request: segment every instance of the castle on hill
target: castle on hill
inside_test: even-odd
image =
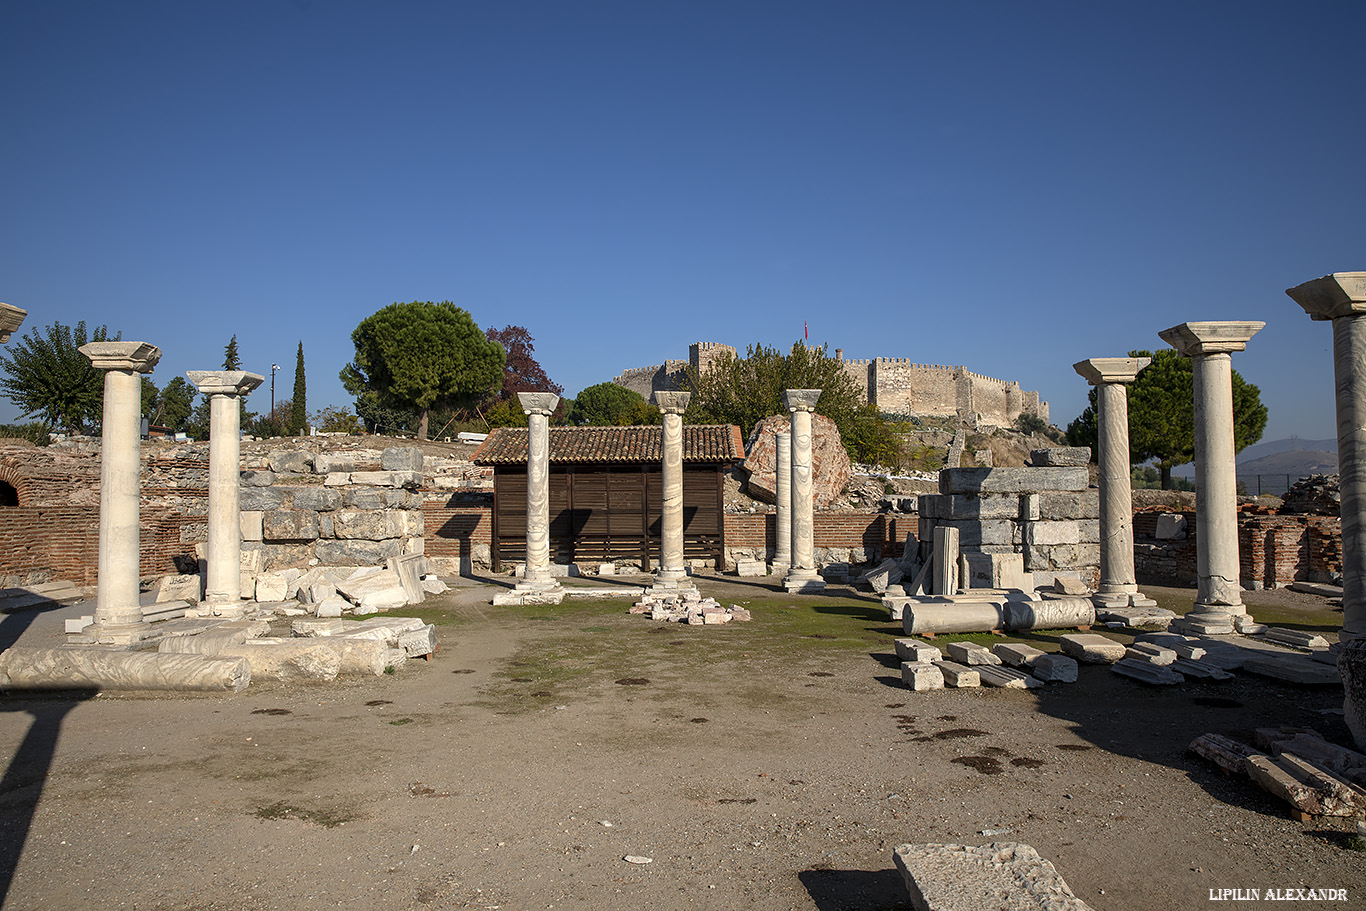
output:
[[[843,349],[835,349],[834,356],[869,402],[887,414],[910,414],[923,417],[956,417],[974,426],[1011,427],[1021,415],[1033,415],[1048,423],[1049,415],[1048,403],[1040,400],[1038,392],[1022,390],[1018,382],[996,379],[969,371],[965,367],[913,363],[906,358],[843,359]],[[612,381],[647,398],[654,392],[688,389],[688,370],[703,374],[721,357],[739,357],[736,347],[714,342],[698,342],[689,346],[688,360],[669,359],[664,364],[628,369]]]

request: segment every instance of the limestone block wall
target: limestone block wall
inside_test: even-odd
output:
[[[385,556],[421,552],[423,534],[421,453],[417,449],[322,451],[319,442],[299,440],[298,449],[273,449],[283,441],[248,445],[242,459],[243,548],[249,570],[258,571],[321,563],[352,565],[380,563]],[[100,442],[84,440],[44,447],[0,444],[0,479],[16,490],[19,506],[0,506],[0,582],[7,586],[65,579],[84,585],[95,584],[98,568]],[[192,570],[207,535],[208,443],[144,442],[141,448],[140,552],[139,574],[145,577]],[[440,466],[450,488],[483,483],[482,471],[458,460],[445,460]]]
[[[1093,587],[1099,580],[1099,490],[1090,487],[1087,467],[976,468],[946,468],[939,473],[940,494],[919,497],[919,537],[922,559],[929,559],[935,527],[943,526],[958,528],[962,553],[1022,553],[1025,571],[1034,572],[1036,584],[1061,576],[1077,579]]]
[[[243,458],[240,493],[243,570],[252,573],[312,565],[377,565],[389,557],[423,553],[423,457],[419,448],[398,447],[377,451],[328,452],[277,450]]]

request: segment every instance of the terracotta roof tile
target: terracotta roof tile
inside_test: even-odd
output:
[[[550,462],[555,463],[627,463],[656,462],[662,460],[662,429],[658,426],[608,427],[587,426],[583,427],[553,427],[549,429]],[[683,461],[708,463],[733,461],[745,458],[743,437],[737,425],[683,425]],[[495,428],[470,458],[475,464],[488,465],[526,464],[529,431],[525,428]]]

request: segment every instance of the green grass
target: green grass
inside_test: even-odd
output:
[[[733,604],[750,609],[753,620],[716,626],[694,626],[653,621],[644,616],[627,614],[628,601],[569,600],[553,609],[539,608],[531,615],[516,607],[494,609],[493,622],[526,629],[532,634],[519,651],[482,691],[481,703],[503,713],[519,714],[566,702],[580,689],[613,686],[615,681],[644,678],[651,682],[632,689],[633,698],[668,700],[687,690],[688,680],[733,663],[752,663],[756,657],[793,661],[891,652],[891,638],[901,634],[900,625],[889,621],[886,609],[871,599],[836,592],[828,596],[793,596],[763,592],[745,599],[720,599],[724,607]]]

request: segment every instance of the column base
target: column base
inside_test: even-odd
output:
[[[661,568],[655,573],[653,587],[657,589],[669,589],[681,587],[693,587],[691,583],[686,569],[665,569]]]
[[[1224,605],[1196,602],[1194,609],[1172,623],[1170,630],[1190,635],[1223,635],[1241,631],[1239,627],[1249,629],[1256,625],[1243,605]]]
[[[144,620],[132,623],[94,623],[87,626],[81,631],[82,636],[89,637],[97,644],[106,645],[131,645],[139,643],[152,635],[152,625]]]
[[[208,601],[198,606],[197,612],[199,616],[232,619],[243,619],[256,602],[244,602],[240,598],[234,601]]]
[[[791,568],[790,562],[784,561],[775,561],[769,565],[768,575],[773,575],[786,576],[789,572]]]
[[[518,581],[513,590],[521,592],[544,592],[561,591],[562,587],[556,579],[547,574],[543,576],[528,577]]]
[[[1337,665],[1344,689],[1344,705],[1345,721],[1359,749],[1366,750],[1366,638],[1348,642],[1342,646]]]
[[[1157,602],[1136,590],[1126,591],[1108,591],[1100,590],[1091,597],[1097,608],[1106,609],[1116,609],[1130,607],[1153,608],[1157,607]]]
[[[792,569],[782,581],[783,589],[790,593],[810,593],[823,591],[827,585],[825,581],[815,569]]]

